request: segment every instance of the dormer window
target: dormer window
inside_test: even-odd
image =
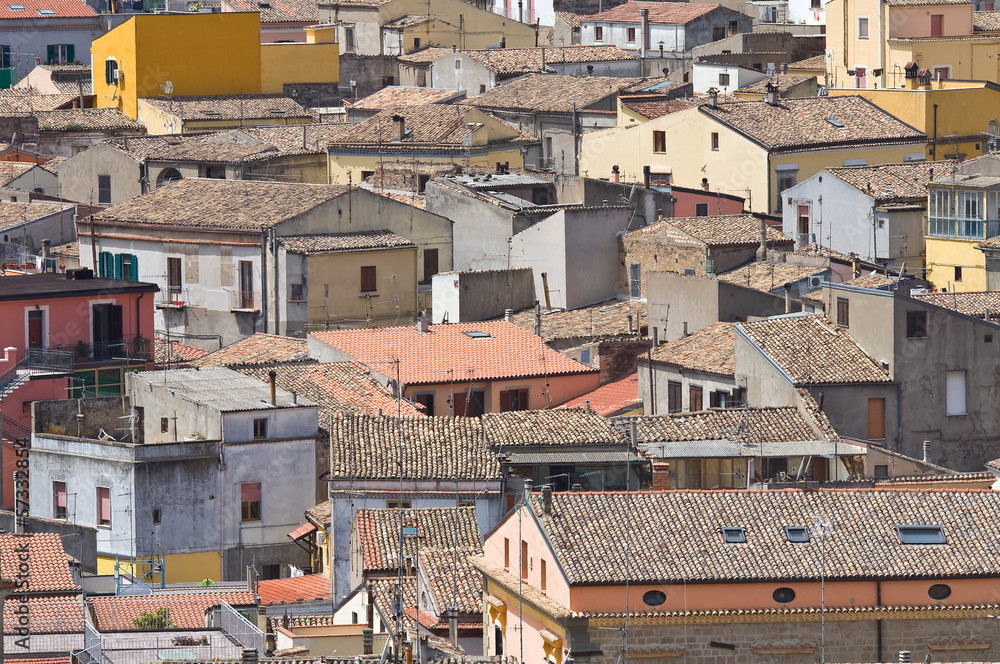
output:
[[[723,542],[728,543],[746,543],[746,534],[744,528],[740,527],[723,527],[721,531]]]
[[[895,530],[901,544],[928,544],[935,545],[947,543],[942,527],[934,525],[898,525]]]
[[[788,542],[797,543],[802,543],[809,542],[810,538],[808,529],[804,526],[786,526],[785,529],[786,538]]]

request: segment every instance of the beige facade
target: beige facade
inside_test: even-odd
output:
[[[182,134],[212,131],[219,131],[261,124],[278,125],[293,125],[306,124],[312,121],[311,116],[305,116],[261,119],[250,117],[221,117],[217,119],[186,119],[168,110],[158,108],[144,99],[139,99],[137,103],[138,107],[138,120],[146,126],[148,135]]]

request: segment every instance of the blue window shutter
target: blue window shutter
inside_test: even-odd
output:
[[[115,254],[115,279],[123,279],[122,270],[122,254]]]
[[[137,256],[131,253],[131,268],[129,281],[138,282],[138,267]]]

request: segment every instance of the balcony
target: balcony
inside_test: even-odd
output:
[[[74,348],[77,359],[83,362],[105,362],[118,360],[153,361],[154,357],[153,343],[151,339],[143,337],[136,337],[132,339],[113,341],[104,341],[88,344],[81,341]]]
[[[260,309],[259,295],[251,291],[238,290],[228,291],[230,302],[230,311],[234,313],[258,313]]]
[[[157,293],[154,302],[154,306],[158,309],[167,309],[180,310],[190,306],[191,300],[189,290],[185,288],[181,289],[168,289]]]
[[[984,240],[1000,235],[1000,219],[985,219],[944,217],[930,216],[928,220],[928,229],[927,236],[932,237],[965,240]]]

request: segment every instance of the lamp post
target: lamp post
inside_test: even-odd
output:
[[[826,643],[825,626],[825,583],[826,561],[825,555],[826,541],[833,533],[833,518],[826,520],[818,516],[813,518],[815,519],[811,533],[813,537],[820,540],[821,552],[821,660],[821,664],[825,664],[825,647]]]

